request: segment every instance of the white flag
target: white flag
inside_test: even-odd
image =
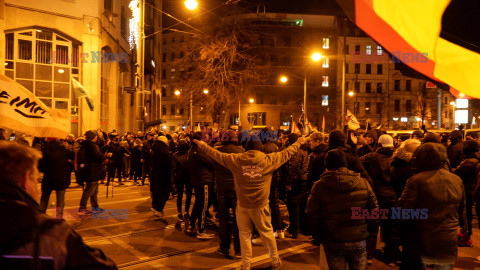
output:
[[[356,130],[360,128],[360,125],[356,117],[348,110],[347,109],[346,121],[349,129]]]

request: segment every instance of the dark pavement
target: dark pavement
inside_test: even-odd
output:
[[[80,187],[69,188],[66,193],[66,219],[82,236],[89,245],[102,249],[108,257],[112,258],[121,269],[234,269],[240,266],[240,259],[227,259],[215,252],[219,242],[218,236],[211,240],[203,241],[185,233],[183,223],[181,228],[176,227],[177,215],[175,200],[171,199],[167,202],[164,219],[155,218],[150,210],[151,204],[149,186],[132,186],[132,181],[128,181],[125,186],[114,186],[114,197],[111,197],[111,186],[109,192],[110,197],[106,198],[106,186],[101,184],[99,192],[99,206],[107,210],[104,216],[89,216],[81,220],[76,214],[82,191]],[[277,240],[279,252],[284,264],[283,269],[328,269],[324,256],[320,260],[320,247],[312,246],[309,241],[308,237],[301,236],[296,240],[288,239]],[[476,262],[474,258],[480,255],[480,232],[476,221],[473,239],[475,247],[471,248],[460,248],[455,269],[480,269],[480,262]],[[252,269],[269,269],[269,258],[264,246],[254,246],[253,251]],[[378,260],[374,260],[374,264],[367,268],[372,270],[389,269],[398,269],[398,267],[390,267]],[[55,195],[51,195],[50,202],[51,206],[55,207]],[[206,232],[216,233],[212,227]],[[378,243],[378,250],[382,245]]]

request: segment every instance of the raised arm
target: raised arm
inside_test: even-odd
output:
[[[193,142],[197,144],[199,150],[202,151],[209,157],[221,165],[230,170],[233,166],[233,156],[236,154],[229,154],[223,153],[207,145],[205,142],[194,139]]]
[[[271,153],[267,155],[267,161],[272,168],[274,170],[279,169],[278,168],[290,159],[292,155],[296,153],[301,145],[305,143],[306,141],[305,137],[300,137],[296,142],[281,152]]]

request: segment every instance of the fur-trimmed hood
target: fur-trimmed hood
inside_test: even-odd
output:
[[[414,154],[408,151],[404,148],[397,148],[393,155],[394,160],[395,159],[400,159],[408,163],[410,162]]]

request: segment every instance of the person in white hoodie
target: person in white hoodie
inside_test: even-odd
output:
[[[301,137],[294,143],[283,151],[267,154],[261,152],[262,148],[262,144],[260,140],[257,136],[251,136],[245,146],[246,152],[229,154],[223,153],[210,147],[204,141],[194,140],[201,151],[203,151],[215,161],[231,171],[234,177],[235,187],[238,205],[236,209],[236,218],[239,231],[242,259],[242,269],[250,269],[250,261],[252,257],[252,247],[251,240],[253,223],[254,224],[267,248],[272,261],[272,269],[279,269],[282,264],[277,252],[277,248],[271,221],[270,210],[268,202],[271,181],[273,172],[290,159],[293,154],[298,150],[300,146],[306,142],[305,138]]]

